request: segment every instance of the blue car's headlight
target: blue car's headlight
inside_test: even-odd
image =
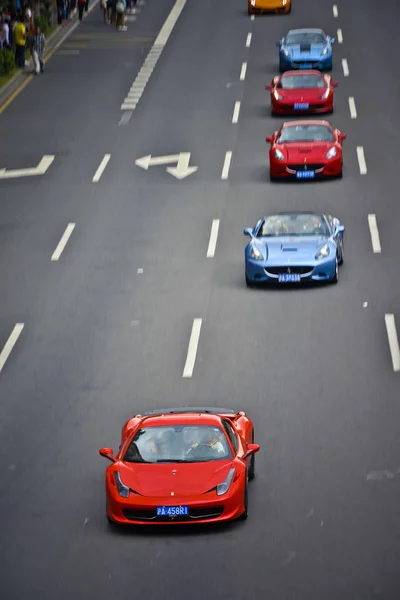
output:
[[[235,468],[231,468],[225,480],[217,486],[216,492],[218,496],[224,495],[224,494],[228,492],[235,473]]]
[[[332,147],[328,152],[326,155],[326,159],[330,159],[336,157],[337,153],[337,149],[334,147]]]
[[[254,245],[252,245],[250,252],[250,257],[255,260],[264,260],[264,258],[262,254],[258,248]]]
[[[329,50],[329,46],[328,46],[323,50],[322,55],[322,56],[326,56],[328,54]]]
[[[289,57],[289,50],[288,50],[284,48],[282,48],[282,54],[283,52],[284,56]]]
[[[319,259],[326,258],[330,253],[330,248],[328,244],[323,245],[318,251],[315,256],[315,259]]]

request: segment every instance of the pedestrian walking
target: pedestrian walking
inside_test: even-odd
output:
[[[125,24],[126,0],[118,0],[116,4],[117,19],[116,20],[116,26],[119,31],[124,31],[128,30]]]
[[[86,0],[78,0],[78,11],[79,21],[82,22],[83,18],[83,14]]]
[[[33,36],[32,41],[32,54],[34,65],[36,75],[44,72],[44,53],[46,45],[46,40],[44,35],[41,31],[40,27],[38,26]]]
[[[15,49],[15,59],[16,63],[19,68],[24,68],[25,64],[26,33],[26,29],[24,21],[24,16],[20,15],[14,29]]]

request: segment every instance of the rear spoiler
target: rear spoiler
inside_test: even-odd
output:
[[[180,407],[181,408],[174,408],[156,409],[149,411],[143,413],[143,417],[173,414],[218,414],[229,415],[231,418],[237,414],[237,412],[231,409],[224,408],[208,407],[188,407],[184,408]]]

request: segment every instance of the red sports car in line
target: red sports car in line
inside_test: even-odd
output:
[[[322,73],[316,70],[308,70],[306,71],[288,71],[281,75],[274,77],[271,83],[266,86],[266,89],[270,90],[271,102],[271,115],[281,114],[320,113],[328,113],[333,112],[334,104],[334,89],[338,86],[337,82],[333,81],[331,75]]]
[[[270,179],[289,178],[304,180],[327,177],[342,177],[343,160],[342,153],[342,141],[348,136],[333,127],[326,121],[304,121],[287,122],[272,136],[267,137],[266,141],[271,144],[269,153],[270,171]]]
[[[103,448],[98,452],[113,463],[106,469],[106,511],[109,522],[113,523],[142,525],[216,522],[248,518],[248,481],[255,477],[254,455],[260,448],[254,441],[254,429],[251,421],[244,412],[236,412],[230,409],[201,407],[203,408],[170,408],[151,411],[131,418],[122,429],[121,444],[115,457],[111,448]]]

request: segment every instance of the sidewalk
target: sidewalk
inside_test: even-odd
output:
[[[18,93],[23,90],[26,85],[34,78],[32,72],[32,60],[29,60],[29,66],[19,71],[11,78],[9,82],[0,89],[0,114],[4,111]],[[77,11],[69,22],[61,25],[57,25],[56,30],[51,34],[47,40],[47,46],[45,58],[45,64],[47,62],[79,24]],[[84,19],[94,8],[98,6],[100,0],[91,0],[88,12],[84,14]]]

